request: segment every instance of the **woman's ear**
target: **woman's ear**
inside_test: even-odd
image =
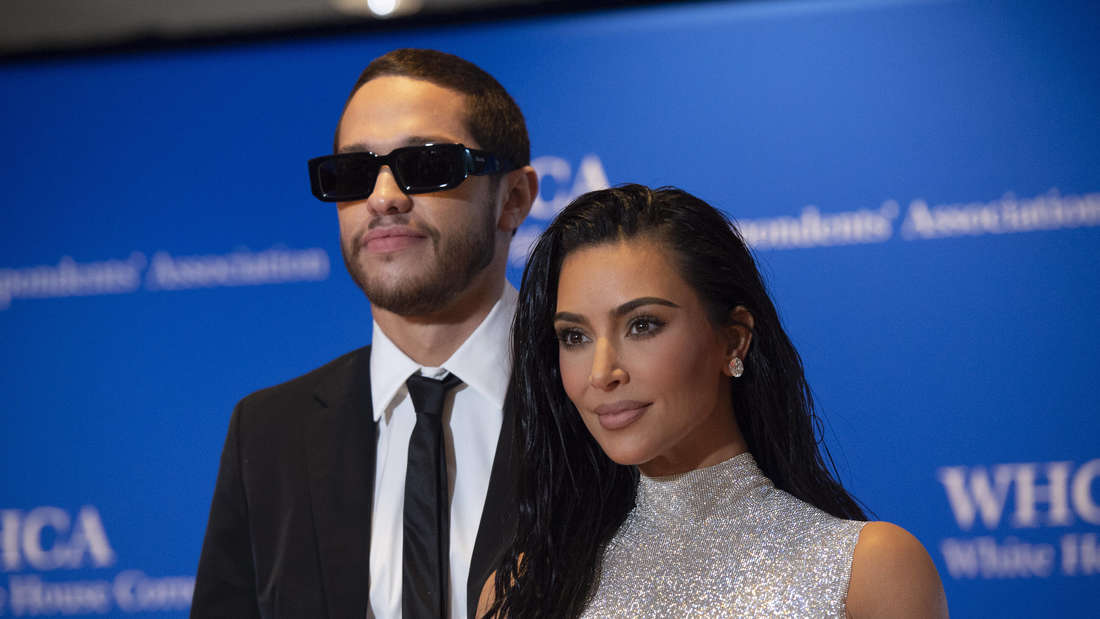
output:
[[[745,359],[751,344],[755,322],[753,316],[745,306],[737,306],[728,314],[728,325],[724,329],[727,342],[726,357],[729,363],[735,357],[741,360]]]

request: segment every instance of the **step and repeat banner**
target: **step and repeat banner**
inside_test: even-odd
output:
[[[383,33],[19,62],[0,65],[0,311],[2,426],[0,446],[0,616],[186,617],[223,438],[234,402],[253,390],[292,378],[370,340],[370,307],[342,268],[335,208],[310,197],[305,160],[329,152],[335,123],[351,84],[369,60],[395,47],[433,47],[472,59],[510,89],[527,116],[542,193],[513,247],[511,278],[517,282],[528,245],[560,208],[580,192],[625,182],[680,186],[730,213],[753,244],[822,409],[825,436],[845,485],[879,518],[899,523],[919,537],[937,563],[954,616],[1096,616],[1100,611],[1100,419],[1097,401],[1100,292],[1100,11],[1092,2],[714,2]]]

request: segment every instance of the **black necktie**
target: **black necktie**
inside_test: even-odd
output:
[[[449,536],[448,481],[442,423],[442,410],[447,391],[463,382],[451,373],[443,381],[426,377],[418,373],[410,377],[406,383],[416,414],[416,423],[409,442],[404,500],[403,541],[402,615],[404,619],[445,619],[448,598]]]

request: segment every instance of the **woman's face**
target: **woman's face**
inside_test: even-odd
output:
[[[564,259],[559,281],[554,325],[559,341],[559,362],[564,389],[579,411],[585,425],[610,458],[620,464],[638,465],[642,472],[651,476],[674,474],[717,463],[746,450],[733,416],[729,379],[724,372],[733,351],[739,350],[737,330],[716,328],[708,319],[702,300],[679,273],[668,250],[648,239],[633,239],[578,249]]]

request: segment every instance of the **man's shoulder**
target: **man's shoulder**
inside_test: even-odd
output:
[[[274,492],[272,484],[282,484],[286,477],[271,471],[303,471],[300,465],[309,452],[308,446],[332,437],[332,427],[347,434],[350,440],[364,440],[366,425],[361,422],[372,419],[365,415],[345,415],[349,412],[369,410],[369,346],[346,354],[294,379],[251,393],[240,401],[231,415],[225,447],[236,456],[237,465],[253,492],[265,487]],[[335,418],[329,413],[334,411],[339,415]],[[319,428],[321,435],[314,434]]]
[[[239,411],[291,407],[313,399],[328,390],[346,388],[358,380],[366,380],[366,374],[370,352],[370,345],[349,352],[306,373],[281,383],[258,390],[244,397],[237,406]]]

